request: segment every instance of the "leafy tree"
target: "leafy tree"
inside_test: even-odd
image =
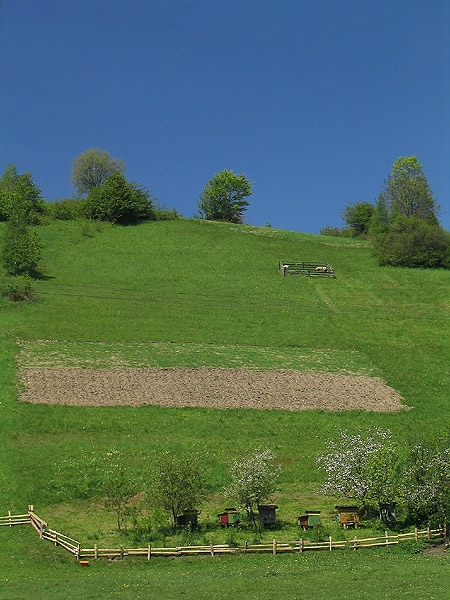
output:
[[[125,165],[123,161],[111,157],[110,153],[99,148],[91,148],[81,153],[72,163],[71,181],[73,186],[77,189],[78,194],[83,195],[89,194],[91,190],[103,184],[109,176],[116,172],[124,173]]]
[[[374,205],[368,202],[355,202],[357,203],[349,204],[344,210],[342,215],[346,224],[352,231],[354,236],[366,236],[369,230],[370,222],[375,210]]]
[[[275,463],[275,455],[269,450],[262,450],[257,448],[246,457],[233,463],[230,468],[232,480],[231,484],[225,489],[226,496],[236,501],[240,507],[244,508],[247,512],[248,518],[255,522],[254,509],[268,498],[276,490],[276,483],[281,471],[281,467]]]
[[[14,276],[23,275],[32,277],[36,276],[38,269],[38,265],[41,255],[42,244],[36,232],[30,232],[27,226],[27,220],[28,214],[25,206],[19,203],[12,205],[4,236],[1,256],[4,267],[9,274]]]
[[[9,219],[15,206],[20,204],[26,215],[26,222],[30,224],[37,224],[40,220],[40,216],[44,211],[44,202],[41,196],[41,191],[34,183],[30,173],[19,175],[15,166],[9,163],[0,179],[0,221],[5,221]]]
[[[155,469],[153,490],[156,502],[171,515],[173,522],[173,526],[177,526],[177,516],[181,515],[183,511],[195,508],[203,499],[206,487],[205,480],[201,466],[197,458],[191,455],[185,455],[181,457],[177,457],[165,452],[159,459]]]
[[[438,225],[434,225],[427,221],[416,217],[406,217],[399,214],[388,229],[373,237],[372,242],[374,253],[381,265],[388,265],[415,268],[450,268],[450,233],[445,231]]]
[[[414,155],[410,157],[400,157],[393,163],[391,172],[382,192],[387,204],[388,209],[393,218],[398,214],[408,217],[416,217],[427,221],[432,224],[437,224],[436,207],[431,190],[428,184],[423,170],[423,166]]]
[[[120,531],[130,499],[137,493],[137,488],[136,481],[132,479],[126,467],[122,456],[118,450],[114,448],[107,453],[103,471],[104,477],[103,490],[106,496],[105,506],[114,512],[117,518],[117,526]]]
[[[93,188],[89,193],[86,199],[85,209],[86,217],[114,223],[125,224],[134,223],[146,219],[154,219],[154,213],[153,204],[148,191],[134,184],[128,182],[123,174],[119,171],[115,171],[104,181],[103,185]]]
[[[223,170],[210,179],[200,197],[198,206],[201,217],[209,220],[226,221],[236,223],[242,223],[242,216],[247,207],[251,203],[244,199],[252,194],[251,188],[253,184],[247,180],[243,174],[239,176],[235,175],[232,170]]]
[[[340,430],[336,439],[329,440],[327,444],[327,451],[318,457],[317,462],[319,468],[325,472],[326,478],[322,487],[323,493],[354,498],[363,503],[363,508],[367,513],[370,501],[383,502],[393,501],[398,494],[397,465],[397,449],[390,431],[373,428],[352,434],[345,430]]]

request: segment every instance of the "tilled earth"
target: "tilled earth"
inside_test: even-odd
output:
[[[351,376],[312,371],[306,372],[290,370],[267,371],[215,368],[135,368],[95,369],[71,367],[20,369],[20,375],[24,388],[18,400],[35,403],[58,404],[85,406],[149,405],[227,409],[233,408],[298,410],[317,409],[335,411],[349,410],[396,411],[405,407],[398,392],[386,384],[382,379],[374,377]]]

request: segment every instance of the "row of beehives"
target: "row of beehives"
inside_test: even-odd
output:
[[[358,506],[348,506],[338,505],[336,508],[338,515],[338,521],[345,528],[349,526],[357,528],[360,519]],[[272,504],[258,506],[259,520],[263,526],[270,526],[275,524],[277,505]],[[240,512],[235,508],[226,508],[223,512],[218,515],[220,526],[230,526],[240,524]],[[395,507],[395,503],[380,504],[380,521],[386,525],[394,524],[396,522]],[[314,511],[310,510],[298,517],[298,524],[304,529],[309,528],[320,522],[320,517],[321,511]],[[197,525],[198,512],[194,510],[186,511],[182,515],[178,517],[178,525],[185,526],[189,525],[193,527]]]

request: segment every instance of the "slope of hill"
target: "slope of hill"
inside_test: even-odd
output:
[[[29,501],[73,535],[90,535],[100,526],[106,531],[106,516],[98,517],[98,484],[102,476],[91,465],[113,446],[125,452],[131,472],[149,470],[161,451],[200,453],[207,472],[211,499],[204,513],[213,515],[223,500],[221,490],[227,482],[229,462],[258,446],[274,449],[283,467],[278,502],[289,519],[294,519],[301,504],[316,502],[326,511],[325,499],[316,497],[320,477],[313,460],[336,428],[371,424],[390,428],[399,440],[411,435],[438,434],[449,431],[450,299],[450,272],[434,270],[425,271],[379,267],[363,241],[192,220],[181,220],[128,227],[92,226],[87,230],[76,223],[54,223],[39,230],[45,244],[45,278],[35,283],[40,300],[33,304],[12,304],[1,298],[0,369],[3,466],[0,471],[0,512],[21,511]],[[83,407],[19,403],[18,363],[23,367],[122,367],[295,369],[379,377],[400,394],[410,409],[394,413],[262,410],[185,408],[150,406]],[[278,261],[300,260],[330,263],[337,279],[280,276]],[[70,506],[91,507],[76,523]]]

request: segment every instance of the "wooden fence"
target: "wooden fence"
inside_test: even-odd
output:
[[[327,263],[301,262],[293,262],[279,261],[279,267],[280,271],[283,276],[301,274],[311,277],[322,277],[335,278],[335,274],[333,268]]]
[[[411,532],[397,535],[389,535],[386,530],[384,536],[368,538],[360,538],[356,536],[351,540],[333,540],[331,535],[325,542],[313,542],[303,539],[285,542],[274,540],[257,544],[249,544],[246,540],[243,546],[237,546],[233,547],[226,544],[215,545],[212,541],[207,545],[168,547],[161,548],[149,546],[141,548],[100,548],[96,545],[92,548],[83,548],[80,542],[48,527],[48,524],[34,513],[32,504],[30,505],[28,513],[24,515],[11,515],[10,510],[8,516],[0,517],[0,525],[9,526],[30,523],[39,534],[40,539],[50,541],[56,546],[60,546],[75,556],[77,560],[92,558],[97,559],[103,557],[113,559],[128,556],[145,556],[149,561],[152,557],[161,556],[170,557],[192,555],[208,555],[212,557],[223,554],[250,553],[270,553],[274,555],[287,552],[328,551],[349,549],[356,550],[364,548],[397,545],[403,541],[412,540],[417,541],[421,539],[430,540],[447,537],[447,524],[436,529],[415,530]]]

